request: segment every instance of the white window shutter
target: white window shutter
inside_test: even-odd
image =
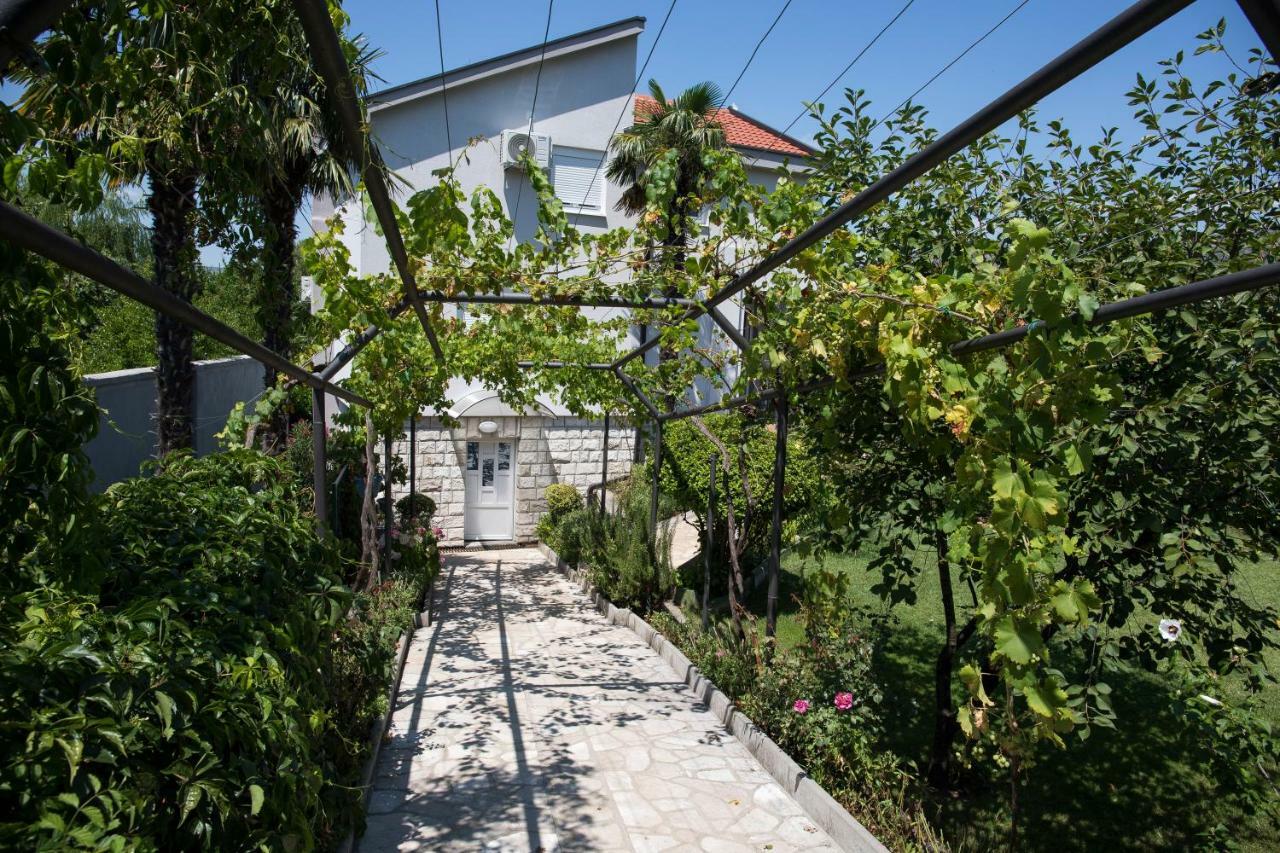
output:
[[[607,180],[604,174],[602,152],[555,146],[552,161],[552,179],[556,195],[569,211],[603,212],[605,200],[605,187]]]

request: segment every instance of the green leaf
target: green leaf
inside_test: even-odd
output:
[[[264,792],[261,786],[252,783],[249,788],[251,803],[251,815],[257,815],[261,809],[264,801]]]
[[[1043,648],[1043,642],[1038,629],[1034,626],[1016,618],[1011,614],[1006,614],[995,626],[995,652],[1017,664],[1029,664]]]
[[[1064,459],[1068,473],[1074,476],[1085,472],[1092,463],[1092,450],[1079,442],[1072,442],[1065,447],[1064,454]]]
[[[1057,716],[1057,712],[1067,706],[1067,694],[1055,683],[1050,682],[1022,687],[1022,691],[1031,710],[1042,717],[1052,719]]]
[[[1008,458],[1002,458],[997,462],[993,475],[993,485],[996,496],[1003,500],[1010,500],[1015,493],[1022,491],[1021,478],[1013,471]]]

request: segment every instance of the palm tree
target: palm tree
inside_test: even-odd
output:
[[[188,303],[199,293],[198,238],[225,239],[229,209],[264,169],[264,160],[238,156],[237,151],[255,149],[249,91],[231,81],[228,72],[234,65],[271,58],[274,52],[262,47],[263,17],[288,11],[278,0],[256,0],[252,3],[155,4],[138,0],[91,0],[63,15],[41,43],[51,74],[18,73],[19,82],[25,84],[21,109],[47,131],[45,137],[31,141],[27,153],[92,166],[97,158],[114,185],[144,184],[151,225],[152,274],[157,285]],[[194,397],[193,332],[185,323],[158,312],[155,317],[157,368],[157,434],[159,455],[194,445]]]
[[[309,60],[302,28],[293,25],[288,37],[294,43],[288,52],[300,55],[285,73],[253,64],[244,70],[256,91],[265,93],[258,106],[263,117],[262,138],[272,166],[250,201],[262,222],[261,273],[257,307],[265,346],[291,359],[293,354],[293,310],[297,299],[295,273],[297,216],[306,196],[327,195],[340,199],[355,192],[361,151],[349,148],[323,83]],[[363,98],[373,75],[369,67],[380,53],[358,39],[348,38],[340,31],[357,97]],[[258,434],[266,448],[285,438],[287,424],[284,413]],[[265,386],[272,387],[278,378],[276,369],[265,366]]]
[[[613,154],[606,171],[608,178],[626,187],[615,208],[636,215],[646,210],[646,174],[658,161],[675,156],[675,193],[671,208],[665,212],[667,231],[664,245],[675,249],[670,260],[677,269],[683,266],[684,250],[688,243],[692,211],[690,207],[703,189],[709,173],[703,158],[705,151],[727,147],[724,131],[715,118],[722,96],[719,87],[710,81],[692,85],[670,101],[656,80],[651,79],[648,84],[650,94],[654,101],[646,117],[615,137],[610,145]]]

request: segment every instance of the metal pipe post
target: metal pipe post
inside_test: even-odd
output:
[[[606,514],[608,479],[609,445],[610,437],[610,414],[606,411],[604,421],[602,460],[602,474],[600,498],[600,513],[602,518]]]
[[[661,421],[654,420],[653,450],[652,455],[653,467],[649,514],[649,529],[652,545],[654,561],[654,588],[655,596],[660,596],[661,576],[661,559],[657,552],[658,538],[658,511],[661,469],[663,449],[663,430]]]
[[[410,418],[409,435],[409,451],[410,455],[409,466],[409,484],[410,516],[415,528],[417,524],[416,483],[416,425],[417,417],[416,413]]]
[[[776,616],[779,587],[782,515],[782,505],[784,492],[787,445],[788,417],[787,399],[784,393],[779,393],[775,401],[776,425],[773,495],[770,542],[770,555],[766,629],[766,636],[772,637],[776,636]]]
[[[325,403],[324,392],[318,389],[312,389],[312,433],[313,455],[313,508],[316,519],[317,528],[322,531],[327,528],[327,509],[326,468]]]
[[[393,508],[392,503],[391,462],[392,439],[389,432],[384,437],[383,481],[384,491],[384,518],[383,522],[384,544],[384,552],[383,559],[384,571],[390,571],[391,529]]]
[[[1237,0],[1237,3],[1248,19],[1274,61],[1280,61],[1280,0]]]
[[[716,488],[718,461],[718,454],[712,453],[709,458],[710,465],[706,525],[706,540],[704,558],[704,586],[702,598],[701,617],[702,628],[704,632],[709,630],[710,624],[709,604],[711,585],[711,564],[714,547],[715,515],[716,509]]]

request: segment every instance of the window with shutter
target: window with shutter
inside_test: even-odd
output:
[[[567,211],[574,212],[603,213],[605,201],[605,186],[607,182],[603,167],[603,152],[555,146],[552,159],[552,180],[557,198],[561,200]]]

